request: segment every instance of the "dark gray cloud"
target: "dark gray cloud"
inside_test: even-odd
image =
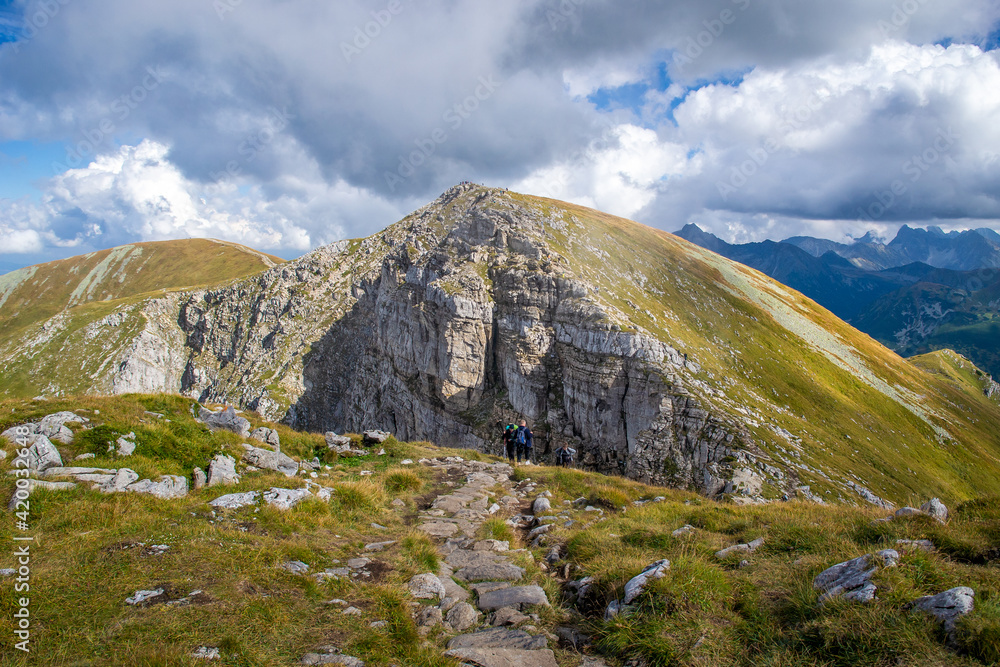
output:
[[[369,234],[459,180],[470,179],[548,191],[667,227],[699,219],[747,233],[771,233],[778,218],[796,232],[828,229],[827,220],[852,220],[903,173],[908,156],[924,150],[939,129],[953,127],[959,138],[871,224],[938,219],[997,219],[999,137],[991,127],[996,110],[996,55],[932,47],[937,40],[978,41],[995,28],[1000,12],[997,0],[851,0],[844,2],[753,0],[654,2],[594,0],[538,0],[489,6],[465,0],[390,0],[370,2],[179,0],[172,2],[33,0],[24,4],[28,30],[0,53],[0,138],[66,142],[66,160],[53,167],[40,204],[0,204],[0,232],[25,253],[66,253],[83,246],[176,234],[217,234],[288,255],[342,235]],[[651,86],[636,114],[598,111],[586,95],[629,83]],[[770,141],[779,144],[743,185],[731,184],[732,172]],[[687,90],[687,85],[728,72],[744,72],[742,83]],[[169,215],[150,225],[152,190],[163,189]],[[674,86],[659,90],[661,62]],[[99,156],[115,156],[111,167],[90,165]],[[31,22],[53,6],[43,27]]]

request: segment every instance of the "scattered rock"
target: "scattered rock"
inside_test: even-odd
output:
[[[509,541],[501,541],[493,539],[488,539],[475,542],[472,550],[481,551],[504,552],[509,550]]]
[[[350,449],[352,445],[352,441],[349,437],[337,434],[333,432],[325,432],[325,438],[328,448],[332,450],[339,450],[342,448]]]
[[[310,568],[309,565],[301,561],[294,560],[292,561],[288,561],[281,564],[282,568],[294,574],[298,574],[303,575],[307,574]]]
[[[209,505],[217,508],[230,509],[237,509],[246,506],[256,504],[257,500],[260,496],[260,492],[256,491],[250,491],[248,492],[238,493],[221,496],[209,502]]]
[[[423,608],[418,618],[418,625],[421,627],[433,627],[442,624],[444,619],[442,609],[438,607],[429,606]]]
[[[235,469],[236,461],[232,456],[217,454],[208,465],[207,482],[207,486],[228,485],[235,485],[240,482],[240,478]]]
[[[194,490],[198,490],[205,487],[207,483],[207,475],[201,468],[195,467],[192,474],[193,486]]]
[[[281,510],[286,510],[290,509],[306,498],[311,496],[310,492],[306,488],[298,489],[290,489],[276,488],[272,487],[269,491],[264,492],[263,496],[264,502]]]
[[[540,496],[533,502],[532,509],[534,515],[537,516],[543,513],[551,511],[551,503],[548,497]]]
[[[680,537],[685,536],[690,534],[696,530],[692,525],[686,525],[673,531],[672,534],[673,537]]]
[[[535,584],[527,586],[514,587],[488,592],[480,595],[478,602],[479,609],[483,611],[493,611],[505,607],[511,607],[522,611],[533,605],[550,605],[543,589]]]
[[[558,667],[554,654],[550,649],[532,651],[498,648],[481,649],[477,648],[457,648],[446,651],[445,655],[459,659],[468,664],[472,664],[481,667]]]
[[[46,436],[39,434],[26,436],[27,457],[27,465],[23,466],[30,470],[44,471],[49,468],[56,467],[61,467],[63,464],[61,456],[59,452]]]
[[[395,540],[390,540],[392,541],[379,542],[368,544],[363,548],[367,552],[378,552],[382,551],[389,546],[395,544]]]
[[[425,599],[442,598],[446,596],[445,586],[437,576],[431,573],[425,573],[416,575],[410,579],[408,586],[410,591],[413,596],[419,599]]]
[[[460,580],[469,582],[478,581],[517,581],[524,577],[525,570],[510,563],[502,562],[486,562],[461,568],[455,575]]]
[[[272,446],[276,451],[280,451],[280,440],[278,432],[272,428],[262,427],[258,427],[250,433],[249,438],[259,441]]]
[[[920,516],[924,514],[921,510],[911,507],[902,507],[895,511],[894,517],[899,518],[909,517],[914,516]]]
[[[943,523],[947,522],[948,516],[948,508],[937,498],[932,498],[921,506],[920,510]]]
[[[129,434],[119,437],[114,444],[109,444],[108,451],[109,454],[114,454],[121,457],[131,456],[134,452],[137,446],[135,440],[136,436],[134,432],[130,432]]]
[[[491,621],[491,625],[496,626],[516,626],[528,621],[529,617],[515,609],[506,607],[496,611]]]
[[[220,659],[221,657],[219,648],[202,646],[191,653],[190,657],[194,659],[215,660]]]
[[[167,601],[167,597],[163,588],[159,588],[154,590],[140,590],[135,592],[134,595],[126,599],[126,604],[133,606],[146,607]]]
[[[246,451],[242,457],[244,462],[261,469],[271,470],[280,472],[288,477],[293,477],[297,474],[299,467],[297,463],[289,457],[279,452],[254,447],[250,445],[243,445]]]
[[[139,475],[133,470],[126,468],[119,468],[110,480],[99,486],[99,490],[103,493],[116,493],[125,492],[130,485],[138,481]]]
[[[870,602],[875,599],[876,585],[869,580],[877,570],[873,556],[867,554],[857,558],[834,565],[816,576],[813,583],[814,588],[822,592],[818,602],[822,604],[828,600],[836,597],[861,602]]]
[[[764,538],[762,537],[756,539],[751,542],[743,544],[739,544],[720,550],[715,554],[718,559],[722,560],[735,553],[754,553],[758,548],[764,544]]]
[[[188,493],[188,481],[186,477],[171,475],[164,475],[156,482],[147,479],[132,483],[126,487],[126,491],[130,492],[147,494],[162,499],[173,499],[185,497]]]
[[[641,594],[649,581],[658,579],[663,577],[670,568],[670,560],[663,559],[655,562],[649,565],[639,574],[626,583],[625,588],[624,603],[628,604]]]
[[[971,612],[974,607],[974,598],[975,592],[970,587],[956,587],[933,596],[925,596],[911,602],[913,608],[930,614],[943,623],[946,631],[951,635],[954,631],[957,620],[962,616]]]
[[[92,453],[85,453],[75,457],[74,461],[75,460],[79,461],[84,460],[96,458],[96,454]]]
[[[548,643],[545,636],[533,636],[522,630],[499,628],[494,628],[470,634],[457,636],[449,641],[447,647],[451,649],[464,648],[493,648],[516,649],[531,651],[547,648]]]
[[[378,430],[373,430],[363,432],[363,441],[367,444],[383,444],[391,435],[390,433]]]
[[[448,522],[429,522],[422,525],[418,528],[431,536],[444,538],[451,537],[457,533],[459,529],[457,524]]]
[[[352,616],[362,616],[362,611],[354,606],[350,606],[342,611],[342,614]]]
[[[459,632],[462,632],[474,626],[478,623],[479,615],[475,608],[465,602],[458,602],[448,611],[446,619],[453,629]]]
[[[245,418],[238,415],[232,406],[228,406],[219,412],[214,412],[202,406],[199,410],[199,417],[211,430],[226,430],[235,433],[243,438],[247,438],[251,430],[251,423]]]
[[[16,569],[6,568],[2,568],[4,569],[0,569],[0,577],[9,577],[13,576],[18,573]]]
[[[924,539],[915,540],[903,539],[896,539],[896,545],[897,549],[908,550],[919,550],[927,552],[931,552],[935,550],[935,546],[930,540]]]
[[[364,667],[365,663],[357,657],[343,655],[336,653],[306,653],[300,660],[299,664],[304,665],[340,665],[344,667]]]
[[[882,566],[887,568],[896,566],[900,558],[900,554],[896,550],[890,549],[885,549],[875,553],[875,557],[882,561]]]

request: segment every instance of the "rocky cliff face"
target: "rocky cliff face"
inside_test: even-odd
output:
[[[684,378],[693,365],[668,344],[640,332],[625,331],[614,321],[621,318],[596,299],[596,287],[576,277],[544,240],[545,228],[535,214],[499,192],[469,186],[454,188],[430,206],[354,249],[344,243],[264,274],[253,283],[192,295],[180,305],[178,319],[191,354],[180,390],[211,400],[233,400],[269,413],[282,409],[260,377],[261,367],[295,369],[285,377],[290,402],[285,419],[301,429],[348,431],[382,427],[406,439],[425,439],[451,446],[493,450],[500,437],[495,423],[523,416],[533,424],[539,455],[566,441],[581,451],[584,464],[643,480],[677,484],[715,493],[726,490],[734,448],[751,445],[738,426],[715,417],[687,390]]]
[[[901,359],[801,295],[753,271],[665,233],[583,207],[465,184],[372,237],[333,244],[259,273],[206,288],[68,308],[30,326],[17,344],[0,345],[1,377],[18,394],[178,392],[206,401],[227,402],[303,429],[346,432],[380,428],[406,439],[499,452],[499,424],[523,417],[532,423],[539,458],[568,441],[585,467],[712,494],[857,502],[904,501],[910,493],[952,496],[998,489],[992,461],[1000,461],[1000,410],[977,383],[970,391],[955,360],[918,367]]]

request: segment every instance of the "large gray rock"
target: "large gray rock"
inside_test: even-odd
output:
[[[219,412],[214,412],[202,406],[199,410],[199,417],[211,430],[224,430],[232,432],[244,438],[249,436],[251,429],[251,423],[245,418],[238,415],[232,406],[228,406]]]
[[[722,560],[733,554],[746,554],[755,552],[758,548],[764,544],[764,538],[762,537],[754,540],[748,543],[734,545],[719,551],[715,554],[718,559]]]
[[[533,636],[522,630],[501,628],[498,627],[470,634],[461,635],[451,639],[447,645],[449,649],[462,648],[499,648],[529,650],[539,650],[547,647],[547,640],[545,636]]]
[[[546,649],[529,651],[513,649],[495,648],[457,648],[446,650],[445,655],[461,660],[466,664],[475,665],[479,667],[558,667],[554,654],[550,649]]]
[[[551,502],[548,497],[540,496],[533,501],[532,510],[534,515],[537,516],[551,510]]]
[[[298,464],[292,459],[282,453],[255,447],[248,445],[243,445],[246,450],[243,456],[243,461],[255,467],[280,472],[288,477],[295,477],[298,471]]]
[[[947,522],[948,516],[948,508],[937,498],[932,498],[921,506],[921,511],[933,517],[942,523]]]
[[[479,609],[483,611],[492,611],[504,607],[511,607],[523,611],[527,608],[534,605],[543,605],[548,606],[549,602],[543,589],[535,584],[527,586],[514,587],[488,592],[480,595],[478,602]]]
[[[38,433],[63,444],[70,444],[73,439],[73,432],[64,424],[71,423],[85,423],[89,420],[72,412],[64,411],[48,415],[38,422]]]
[[[973,611],[975,591],[968,587],[957,587],[932,596],[924,596],[912,602],[912,608],[925,612],[933,616],[943,623],[946,630],[949,634],[954,632],[956,623],[960,617]]]
[[[264,427],[258,427],[250,433],[249,438],[256,440],[274,447],[276,451],[280,451],[280,438],[278,432],[272,428]]]
[[[526,574],[524,569],[507,562],[493,562],[473,565],[462,568],[454,574],[460,580],[468,582],[487,581],[518,581]]]
[[[196,490],[203,488],[207,485],[207,475],[201,468],[195,467],[192,474],[193,484],[193,488]]]
[[[27,436],[27,465],[17,467],[25,467],[30,470],[43,471],[53,467],[61,467],[63,464],[61,456],[58,450],[49,440],[46,436],[39,434]]]
[[[210,506],[223,509],[237,509],[246,506],[256,504],[260,494],[259,490],[247,492],[223,495],[209,502]]]
[[[630,603],[644,591],[649,581],[659,579],[665,576],[670,567],[670,560],[663,559],[655,562],[649,565],[640,573],[627,582],[625,586],[625,593],[623,601],[626,605]]]
[[[455,631],[462,632],[478,624],[479,619],[479,614],[476,609],[466,602],[457,602],[448,612],[446,618],[447,621]]]
[[[310,492],[306,488],[294,489],[273,488],[263,493],[264,502],[278,509],[285,510],[290,509],[306,498],[311,496]]]
[[[332,450],[341,451],[346,451],[352,449],[352,442],[351,438],[331,432],[326,432],[324,435],[328,448]]]
[[[229,455],[217,454],[208,465],[207,484],[209,487],[219,485],[234,485],[239,484],[240,478],[235,469],[236,460]]]
[[[139,475],[133,470],[126,468],[120,468],[115,473],[111,479],[99,486],[100,491],[104,493],[118,493],[125,492],[129,485],[133,484],[139,480]]]
[[[137,445],[135,441],[136,436],[134,432],[130,432],[129,434],[119,437],[115,443],[109,445],[108,450],[108,454],[115,454],[122,457],[131,456],[134,452]]]
[[[188,493],[188,481],[186,477],[171,475],[160,476],[159,481],[153,483],[150,479],[145,479],[131,484],[127,486],[126,491],[130,492],[147,494],[162,499],[173,499],[185,497]]]
[[[839,597],[848,600],[863,602],[870,602],[875,599],[876,586],[870,580],[878,569],[874,558],[870,555],[865,555],[857,558],[834,565],[816,576],[813,583],[814,588],[822,592],[819,600],[821,604],[832,598]]]
[[[446,594],[445,586],[437,576],[431,573],[416,574],[408,583],[408,587],[412,595],[419,599],[424,599],[443,598]]]
[[[367,444],[382,444],[392,435],[387,432],[379,430],[370,430],[368,431],[364,431],[363,436],[363,441]]]

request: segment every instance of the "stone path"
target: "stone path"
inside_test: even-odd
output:
[[[483,667],[557,667],[554,652],[547,645],[557,637],[537,629],[538,617],[530,613],[536,605],[549,606],[544,589],[524,579],[525,570],[511,561],[509,543],[490,539],[476,540],[476,532],[486,519],[501,512],[506,517],[519,512],[522,498],[534,490],[533,485],[516,490],[508,477],[514,472],[508,464],[465,461],[455,456],[441,460],[421,460],[422,464],[446,471],[450,476],[465,475],[465,483],[451,492],[437,497],[429,508],[420,514],[420,529],[438,540],[442,560],[438,574],[444,594],[438,607],[425,607],[419,622],[425,629],[441,624],[454,631],[465,632],[449,640],[445,653],[468,664]],[[490,491],[497,495],[496,487],[502,487],[506,492],[497,502],[490,504]],[[534,517],[516,514],[514,523],[526,523]]]

